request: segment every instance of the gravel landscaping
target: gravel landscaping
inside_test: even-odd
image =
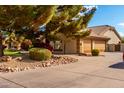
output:
[[[74,58],[66,56],[53,56],[50,60],[42,61],[37,61],[29,59],[29,57],[25,55],[26,56],[21,57],[17,57],[13,58],[9,56],[5,56],[2,58],[0,58],[1,59],[0,68],[0,72],[15,72],[27,70],[32,69],[47,67],[54,66],[62,64],[67,64],[75,62],[79,61],[78,60]]]

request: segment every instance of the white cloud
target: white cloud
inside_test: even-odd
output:
[[[118,32],[120,36],[124,36],[124,32],[119,32],[121,31]]]
[[[97,9],[98,9],[98,6],[96,5],[88,5],[84,6],[84,7],[90,10],[94,7]]]
[[[116,25],[124,26],[124,22],[120,23]]]

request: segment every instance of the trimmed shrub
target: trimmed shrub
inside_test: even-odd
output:
[[[52,54],[50,50],[43,48],[31,48],[29,51],[29,57],[34,60],[42,61],[43,60],[47,60],[51,58],[52,56]]]
[[[22,49],[27,50],[32,46],[32,41],[28,39],[26,39],[22,42],[21,47]]]
[[[99,50],[97,49],[93,49],[92,52],[92,56],[99,56]]]

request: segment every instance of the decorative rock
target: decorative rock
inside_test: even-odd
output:
[[[20,61],[22,61],[22,57],[17,57],[16,59]]]
[[[46,65],[46,67],[50,67],[51,66],[50,62],[47,62]]]
[[[35,69],[35,67],[30,67],[30,69]]]
[[[39,67],[44,67],[41,65],[39,65]]]
[[[14,68],[14,71],[18,72],[19,68]]]
[[[12,57],[8,56],[7,57],[7,61],[11,61],[12,59]]]
[[[13,59],[13,60],[17,61],[15,60],[19,61],[22,61],[22,57],[17,57]]]
[[[9,72],[9,69],[7,68],[5,68],[5,72]]]
[[[35,61],[29,62],[25,62],[25,60],[22,61],[22,57],[17,57],[12,60],[16,60],[15,61],[11,61],[12,59],[12,57],[8,56],[4,56],[0,58],[0,60],[3,60],[4,62],[0,64],[0,72],[14,72],[27,70],[32,69],[34,69],[38,67],[47,67],[54,66],[62,64],[66,64],[71,63],[78,61],[78,59],[73,58],[65,56],[55,56],[49,60],[45,61],[40,61],[42,62],[38,61],[34,62]]]
[[[10,73],[10,69],[12,68],[9,67],[7,68]]]
[[[12,72],[14,72],[14,69],[12,68],[9,70]]]
[[[23,71],[23,68],[20,68],[20,71]]]
[[[36,67],[39,67],[39,65],[36,65]]]
[[[7,62],[5,61],[7,61],[4,55],[2,58],[1,56],[1,61]]]
[[[24,67],[24,70],[27,70],[27,67]]]
[[[43,67],[46,67],[46,63],[44,61],[42,64]]]
[[[29,70],[31,68],[27,67],[26,66],[26,70]]]
[[[8,56],[4,56],[0,58],[0,61],[7,62],[12,60],[12,57]]]

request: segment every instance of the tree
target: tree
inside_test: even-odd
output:
[[[124,43],[124,37],[122,37],[122,43]]]
[[[25,28],[23,27],[27,27],[30,28],[34,30],[38,29],[38,26],[48,23],[52,16],[54,12],[53,13],[55,6],[19,6],[21,5],[14,6],[8,5],[10,6],[0,6],[0,56],[3,56],[3,51],[2,40],[3,36],[2,33],[6,31],[10,32],[17,31],[15,32],[20,32],[20,29]]]
[[[89,22],[94,14],[96,10],[96,8],[94,7],[90,9],[84,8],[86,7],[79,5],[77,6],[73,5],[69,6],[63,5],[64,6],[59,5],[61,6],[57,6],[52,9],[53,10],[51,14],[52,14],[52,18],[51,16],[50,19],[46,24],[42,25],[42,28],[44,28],[44,31],[39,33],[38,31],[38,36],[39,35],[43,35],[45,39],[46,38],[50,40],[53,39],[60,38],[58,34],[60,33],[64,35],[65,37],[65,40],[64,41],[69,41],[67,40],[66,39],[69,37],[75,37],[77,38],[84,37],[90,34],[90,30],[86,28],[88,27],[87,26]],[[31,37],[35,35],[33,35],[33,30],[32,32],[29,32]],[[39,24],[36,25],[38,26],[34,26],[37,28],[39,27]],[[40,22],[41,19],[39,18],[40,19],[36,22]],[[35,33],[36,37],[38,37],[37,34],[36,35]],[[38,29],[36,30],[37,32],[38,30]]]
[[[17,33],[15,34],[25,34],[25,36],[29,36],[30,35],[26,33],[30,33],[31,35],[30,37],[32,38],[33,36],[38,37],[40,34],[44,36],[44,38],[48,38],[47,39],[52,36],[56,36],[57,33],[61,33],[65,35],[67,37],[72,37],[87,36],[89,33],[87,27],[87,25],[89,21],[92,17],[96,9],[94,7],[89,11],[84,7],[80,5],[76,6],[72,5],[66,5],[52,6],[54,5],[46,6],[19,6],[21,5],[14,6],[8,5],[10,6],[0,6],[0,30],[1,28],[0,37],[0,56],[4,55],[3,54],[2,41],[2,37],[3,37],[2,33],[6,31],[10,32],[10,33],[14,31]],[[36,33],[38,33],[40,26],[44,27],[45,29],[46,30],[37,35]],[[79,15],[82,11],[83,16]],[[85,30],[87,31],[84,31]],[[24,32],[21,32],[22,31]]]
[[[92,9],[88,10],[84,7],[82,6],[77,6],[73,5],[71,6],[58,6],[57,11],[56,13],[50,21],[46,26],[46,33],[45,31],[46,36],[54,35],[58,33],[62,33],[66,36],[68,37],[72,37],[87,36],[89,33],[87,27],[87,26],[93,15],[96,9],[94,6]],[[81,13],[82,13],[82,16],[78,14]]]

